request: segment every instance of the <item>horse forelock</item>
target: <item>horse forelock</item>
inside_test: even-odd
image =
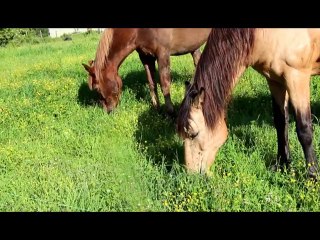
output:
[[[246,63],[253,47],[255,29],[250,28],[230,29],[225,29],[219,28],[212,31],[209,36],[205,47],[200,59],[195,73],[193,86],[190,89],[183,100],[178,114],[177,123],[178,134],[183,135],[185,130],[189,128],[190,109],[191,111],[193,97],[192,96],[192,91],[198,91],[203,87],[205,91],[205,95],[202,110],[207,127],[213,129],[224,111],[227,105],[234,83],[235,78],[239,70],[240,66]]]
[[[111,28],[107,28],[109,29],[105,29],[101,37],[100,38],[98,46],[96,53],[95,62],[95,72],[97,81],[99,82],[100,79],[102,79],[102,72],[105,66],[108,59],[109,51],[112,43],[113,37],[113,29]]]

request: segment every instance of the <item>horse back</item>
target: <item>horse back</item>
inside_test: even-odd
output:
[[[180,55],[192,52],[199,48],[203,44],[205,43],[211,30],[212,29],[190,28],[142,28],[138,30],[137,40],[137,44],[145,53],[154,54],[158,54],[161,52],[168,52],[172,55]]]

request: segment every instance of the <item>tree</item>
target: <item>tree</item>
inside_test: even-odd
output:
[[[33,28],[37,36],[42,37],[40,38],[45,37],[49,36],[49,29],[47,28]]]
[[[24,42],[31,42],[35,43],[40,41],[40,36],[41,38],[49,36],[49,29],[47,28],[0,28],[0,46],[5,46],[10,42],[14,44],[18,45]]]

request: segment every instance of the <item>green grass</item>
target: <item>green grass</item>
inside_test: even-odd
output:
[[[119,70],[124,83],[121,105],[109,116],[94,102],[86,84],[87,74],[81,65],[94,57],[99,37],[98,34],[85,35],[74,35],[72,41],[59,40],[35,45],[27,45],[16,48],[10,47],[0,49],[0,211],[320,211],[320,185],[305,178],[305,160],[295,132],[295,125],[291,117],[289,132],[293,171],[283,173],[270,171],[270,165],[276,158],[276,133],[272,123],[271,99],[265,79],[253,70],[249,68],[242,77],[234,92],[228,112],[229,138],[221,149],[211,170],[214,175],[210,178],[202,176],[186,174],[181,164],[183,157],[182,142],[175,133],[174,124],[161,113],[156,112],[152,107],[143,66],[135,52],[126,59]],[[191,79],[194,69],[191,55],[171,57],[173,82],[171,89],[173,101],[177,108],[183,97],[185,80]],[[320,128],[318,119],[320,115],[320,79],[315,77],[312,83],[312,105],[314,129],[314,140],[316,151],[320,157],[319,144]],[[162,105],[164,99],[160,93]]]

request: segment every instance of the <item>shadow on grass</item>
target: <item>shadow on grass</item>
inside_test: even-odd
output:
[[[149,88],[147,84],[148,82],[146,76],[146,74],[144,70],[140,70],[142,71],[135,71],[129,72],[126,76],[122,77],[123,85],[122,90],[125,91],[128,89],[132,90],[132,92],[137,100],[142,99],[147,101],[151,101],[149,90]]]
[[[183,162],[183,148],[175,131],[175,120],[167,116],[163,103],[158,111],[151,106],[151,99],[146,74],[144,70],[141,71],[133,71],[127,74],[123,79],[123,91],[130,89],[134,95],[136,99],[150,102],[150,108],[139,116],[138,121],[138,127],[135,133],[135,138],[139,145],[141,151],[156,165],[165,165],[169,172],[174,162],[178,160],[181,165]],[[90,90],[86,82],[83,82],[79,88],[78,93],[78,100],[79,104],[86,107],[91,106],[98,105],[99,94],[95,91]],[[156,78],[158,82],[158,89],[159,95],[162,94],[160,89],[158,71],[156,74]],[[182,78],[176,73],[172,72],[172,77],[175,79]],[[177,112],[179,106],[174,104],[175,112]]]
[[[274,127],[273,119],[272,100],[271,95],[262,93],[257,96],[247,96],[233,97],[229,105],[228,110],[228,124],[231,126],[236,126],[247,125],[250,123],[255,122],[259,126],[267,124]],[[311,112],[314,116],[320,120],[320,102],[311,102]],[[293,115],[293,111],[290,104],[289,113],[289,124],[295,124],[294,116]],[[317,121],[313,122],[317,124]]]
[[[155,165],[160,165],[164,164],[169,172],[172,166],[175,161],[179,161],[179,164],[183,164],[183,147],[176,133],[175,128],[175,122],[173,119],[166,117],[166,115],[150,107],[151,108],[141,114],[138,119],[138,127],[135,133],[135,138],[139,145],[139,150],[145,154]]]
[[[227,115],[228,125],[232,126],[236,126],[247,125],[253,122],[260,126],[264,124],[273,125],[272,112],[272,107],[271,96],[262,94],[257,96],[251,97],[253,96],[237,96],[233,97],[228,107],[228,111]]]
[[[184,163],[183,145],[176,133],[175,124],[176,124],[175,120],[167,118],[164,110],[157,111],[151,107],[139,116],[138,123],[138,128],[135,134],[136,140],[148,158],[155,164],[161,164],[164,162],[169,171],[173,162],[178,161],[180,165]],[[228,121],[229,127],[248,125],[253,121],[256,121],[258,125],[267,124],[273,125],[271,111],[271,97],[266,95],[261,95],[256,98],[246,97],[234,97],[228,108]],[[246,130],[239,129],[231,131],[240,138],[248,138],[245,141],[247,148],[252,147],[251,139]],[[270,165],[274,155],[264,155],[267,156],[266,165]],[[180,105],[176,105],[175,109],[177,113]],[[257,109],[263,110],[258,112]]]
[[[88,86],[86,82],[83,82],[80,86],[78,90],[78,103],[81,105],[86,107],[91,106],[99,105],[99,95],[97,91],[91,91]]]
[[[316,118],[314,122],[313,120],[313,122],[319,125],[320,123],[320,101],[316,101],[318,102],[312,102],[311,105],[311,111],[312,115]]]
[[[123,87],[122,91],[129,89],[131,90],[137,100],[143,100],[151,104],[150,92],[146,75],[146,72],[143,70],[139,71],[133,71],[129,73],[122,79],[123,83]],[[91,91],[88,86],[87,82],[83,82],[80,86],[78,90],[78,103],[83,106],[89,106],[100,105],[98,101],[99,99],[99,93],[95,90]],[[159,82],[158,70],[156,73],[156,80],[158,84],[158,90],[159,96],[162,94]],[[172,79],[182,79],[182,77],[176,72],[171,72]],[[164,106],[161,106],[161,111],[163,112],[165,111]],[[174,106],[177,111],[178,106]]]
[[[166,117],[164,106],[161,106],[160,111],[156,111],[153,107],[140,115],[138,121],[138,128],[135,134],[136,140],[149,159],[156,164],[166,164],[168,171],[171,167],[173,162],[178,160],[181,165],[183,162],[183,146],[176,133],[175,128],[175,121]],[[228,109],[227,123],[230,130],[239,138],[244,140],[245,145],[249,150],[255,143],[251,140],[254,138],[247,129],[231,129],[240,126],[247,126],[253,123],[259,126],[266,125],[273,126],[272,102],[270,94],[259,93],[255,96],[234,96],[229,104]],[[123,90],[127,89],[131,89],[134,94],[136,99],[142,99],[151,102],[149,90],[145,70],[129,72],[123,79]],[[89,89],[86,82],[83,82],[78,91],[78,102],[83,106],[93,106],[97,104],[99,97],[97,92]],[[276,160],[276,153],[269,153],[264,155],[265,164],[268,169]],[[311,107],[312,114],[316,117],[320,119],[320,102],[312,102]],[[174,81],[182,81],[184,77],[173,71],[171,73]],[[291,113],[289,125],[294,124],[294,119]],[[179,105],[175,105],[175,112],[179,110]],[[158,71],[156,74],[157,83],[159,81]],[[158,89],[160,95],[162,90]],[[275,140],[274,145],[278,144]],[[273,127],[275,135],[276,130]]]
[[[123,82],[123,91],[127,90],[125,89],[130,89],[135,94],[135,98],[139,100],[142,99],[151,102],[151,100],[148,82],[146,74],[147,73],[143,70],[139,71],[133,71],[129,72],[126,76],[122,78]],[[183,82],[191,79],[191,76],[186,76],[175,71],[171,71],[171,74],[172,82],[178,81],[179,82]],[[155,76],[157,84],[159,97],[163,94],[162,93],[160,85],[159,75],[158,71],[156,71]],[[172,84],[171,87],[172,89]]]
[[[251,139],[254,139],[254,132],[250,133],[247,128],[236,128],[239,126],[248,126],[253,123],[260,127],[267,124],[272,127],[273,135],[274,133],[276,140],[276,128],[274,126],[273,119],[272,100],[271,95],[261,93],[260,95],[254,96],[248,96],[234,97],[230,103],[228,110],[228,123],[229,132],[231,128],[233,133],[240,139],[244,140],[244,144],[247,149],[252,149],[256,143]],[[319,125],[320,119],[320,102],[311,102],[311,112],[314,118],[313,123]],[[268,169],[277,162],[277,152],[272,153],[265,153],[264,157],[265,164]],[[289,126],[295,125],[295,122],[293,112],[291,105],[290,104],[289,111]],[[277,140],[274,141],[274,145],[277,146]],[[291,137],[297,137],[296,134]]]

